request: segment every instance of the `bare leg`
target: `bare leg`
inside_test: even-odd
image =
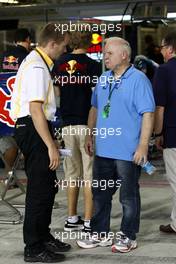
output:
[[[93,210],[93,204],[92,193],[91,186],[84,186],[84,206],[85,216],[85,220],[90,220],[92,218]]]
[[[67,187],[67,191],[68,207],[68,216],[72,216],[77,215],[77,205],[79,193],[79,187],[75,186],[74,186],[74,185],[76,183],[74,182],[73,181],[73,185],[72,185],[71,183],[70,186]]]
[[[17,151],[18,151],[16,147],[12,147],[8,149],[7,150],[4,155],[4,159],[5,159],[7,163],[10,168],[11,169],[17,156]],[[4,168],[7,170],[8,170],[8,168]]]

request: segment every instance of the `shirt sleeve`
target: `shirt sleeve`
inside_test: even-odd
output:
[[[143,74],[141,74],[141,75],[137,80],[135,91],[135,105],[138,113],[141,114],[145,113],[146,112],[154,112],[155,110],[155,104],[154,99],[153,92],[152,88],[151,83],[147,77]]]
[[[49,86],[49,80],[46,74],[46,72],[43,66],[41,65],[31,65],[31,66],[26,73],[26,77],[25,75],[26,81],[26,88],[29,102],[34,101],[40,101],[44,102],[46,100],[48,92]]]
[[[165,68],[164,69],[161,65],[156,71],[156,72],[154,76],[153,84],[154,94],[155,102],[157,106],[164,106],[166,105],[167,95],[167,89],[166,91],[167,83],[167,76]]]
[[[97,108],[98,104],[97,106],[97,94],[98,84],[97,84],[93,91],[91,99],[91,105],[96,108]]]

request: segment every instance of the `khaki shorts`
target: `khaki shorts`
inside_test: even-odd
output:
[[[17,145],[13,137],[9,136],[2,136],[4,137],[0,137],[0,150],[2,154],[6,154],[4,153],[9,149],[14,147],[17,148]]]
[[[75,126],[71,126],[75,131],[76,133],[63,133],[63,137],[65,145],[65,148],[71,149],[72,151],[72,156],[70,157],[65,157],[64,162],[64,168],[65,178],[67,181],[74,180],[72,181],[78,180],[91,181],[92,179],[92,166],[93,158],[87,155],[84,148],[85,140],[85,133],[80,133],[81,129],[83,129],[87,127],[88,126],[81,125],[77,125]],[[69,130],[66,129],[71,127],[70,126],[66,126],[68,127],[64,127],[64,132]]]

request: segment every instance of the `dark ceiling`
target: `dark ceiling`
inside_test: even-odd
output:
[[[113,0],[106,1],[100,0],[46,0],[43,1],[39,0],[30,1],[26,0],[18,0],[19,4],[0,4],[0,20],[11,19],[20,19],[26,21],[39,21],[46,20],[50,21],[54,20],[70,18],[75,19],[83,18],[87,17],[88,18],[96,16],[115,15],[120,15],[127,14],[132,15],[137,18],[142,17],[147,17],[152,16],[157,18],[160,17],[164,17],[167,12],[176,12],[176,0],[170,0],[166,1],[162,0],[147,0],[149,1],[142,0],[138,1],[134,0],[123,1]]]

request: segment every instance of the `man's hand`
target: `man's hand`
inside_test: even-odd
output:
[[[55,139],[54,142],[57,149],[58,151],[59,149],[60,145],[58,141],[58,140]]]
[[[163,150],[163,136],[159,136],[161,137],[156,137],[155,140],[155,144],[157,149],[159,150]]]
[[[164,117],[165,107],[161,106],[157,106],[156,108],[155,115],[155,121],[154,130],[155,134],[160,134],[163,129],[163,123]],[[163,136],[159,136],[155,138],[155,144],[158,150],[162,150],[163,149],[162,145],[163,147]]]
[[[150,112],[146,112],[144,113],[143,114],[142,123],[140,139],[139,144],[135,152],[133,159],[134,163],[135,163],[138,165],[142,164],[140,163],[145,163],[147,162],[148,146],[151,134],[153,129],[154,113]]]
[[[86,153],[90,156],[93,156],[93,150],[94,152],[93,147],[93,140],[92,136],[88,135],[87,134],[85,141],[85,149]]]
[[[40,136],[47,147],[48,149],[48,153],[50,162],[49,167],[51,170],[55,170],[58,167],[60,158],[59,157],[59,151],[58,151],[54,140],[53,139],[49,130],[48,124],[42,108],[43,102],[37,101],[33,101],[35,102],[30,102],[30,111],[35,128],[39,135]]]
[[[59,165],[60,161],[60,157],[59,152],[54,142],[53,141],[53,145],[49,146],[48,149],[48,153],[50,162],[49,167],[52,170],[56,170]]]
[[[86,136],[85,141],[85,149],[86,153],[90,156],[93,156],[94,150],[93,142],[92,131],[95,126],[96,128],[96,120],[97,114],[97,110],[96,108],[92,106],[89,112],[88,121],[88,126],[89,132]]]
[[[141,163],[145,163],[147,162],[148,146],[149,145],[139,145],[134,155],[133,160],[135,164],[140,165]]]

